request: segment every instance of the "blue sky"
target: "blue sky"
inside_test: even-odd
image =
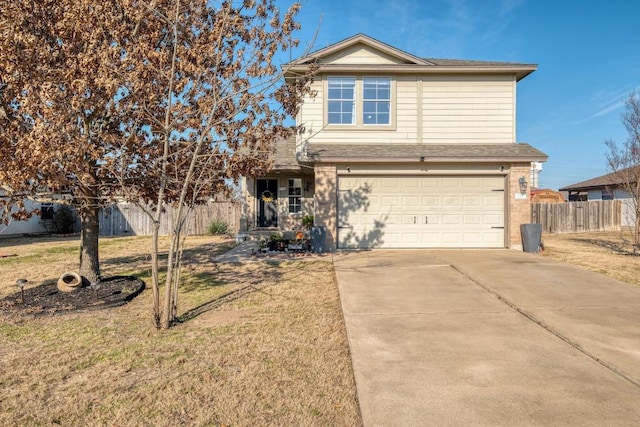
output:
[[[303,8],[298,18],[304,28],[298,35],[302,44],[292,57],[299,56],[317,33],[314,49],[322,48],[360,32],[420,57],[506,61],[538,64],[538,70],[518,83],[517,141],[528,143],[549,155],[540,177],[540,187],[554,189],[607,173],[604,140],[611,139],[621,143],[628,137],[620,119],[624,109],[624,99],[633,90],[640,90],[640,2],[625,0],[591,1],[500,0],[300,0]],[[291,0],[277,0],[283,10],[291,4]]]

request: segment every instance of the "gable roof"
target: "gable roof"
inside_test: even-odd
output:
[[[619,186],[623,184],[627,175],[627,172],[631,172],[636,176],[640,175],[640,165],[603,175],[567,186],[563,188],[559,189],[559,191],[585,191],[593,189]],[[633,169],[639,169],[634,171]]]
[[[319,72],[327,71],[340,72],[383,72],[406,73],[442,74],[471,74],[480,73],[515,74],[517,82],[537,69],[537,65],[521,63],[471,60],[427,58],[421,58],[394,47],[361,33],[353,36],[308,54],[283,66],[287,73],[300,73],[306,71],[311,64],[317,64]],[[393,64],[348,64],[322,63],[321,59],[333,55],[359,44],[375,50],[384,55],[395,58],[399,63]]]
[[[546,161],[549,156],[527,144],[519,143],[513,144],[384,144],[317,144],[311,143],[307,150],[308,159],[312,161],[331,162],[416,162],[421,161],[434,163],[455,162],[471,163],[508,161],[509,162],[517,162]]]
[[[289,64],[296,65],[308,64],[314,62],[319,58],[326,57],[346,49],[352,46],[359,44],[370,47],[380,52],[399,59],[406,63],[421,64],[428,64],[427,60],[418,57],[394,47],[361,33],[355,35],[326,47],[310,53]]]

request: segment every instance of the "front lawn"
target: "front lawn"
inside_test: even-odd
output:
[[[619,280],[640,286],[640,253],[634,253],[632,232],[628,230],[616,232],[597,232],[562,234],[543,234],[544,250],[541,254],[567,263],[581,266]]]
[[[0,339],[0,425],[130,426],[303,425],[361,425],[347,341],[333,268],[330,262],[249,262],[242,264],[215,264],[211,258],[230,247],[231,242],[209,236],[189,237],[179,304],[183,322],[170,330],[159,332],[152,327],[150,291],[145,291],[127,305],[108,309],[20,318],[2,313]],[[76,269],[78,239],[32,239],[0,240],[0,252],[18,255],[0,259],[0,298],[20,290],[14,285],[17,278],[27,277],[30,287]],[[148,237],[102,238],[100,246],[103,275],[135,275],[149,281]]]

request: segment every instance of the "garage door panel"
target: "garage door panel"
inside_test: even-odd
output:
[[[420,197],[417,195],[402,195],[401,198],[401,203],[400,203],[403,210],[407,210],[407,209],[416,211],[420,206]]]
[[[504,247],[504,226],[505,208],[504,177],[422,177],[418,176],[402,177],[379,176],[375,177],[350,176],[339,178],[339,195],[350,185],[349,193],[353,199],[357,194],[363,199],[358,204],[351,200],[350,206],[339,198],[339,225],[349,227],[338,229],[339,247],[453,247]],[[367,189],[358,191],[358,187]]]
[[[406,226],[413,226],[417,224],[419,220],[420,216],[419,214],[415,213],[411,213],[409,214],[403,214],[402,217],[402,224]]]
[[[388,177],[384,178],[380,178],[376,181],[376,185],[379,186],[379,191],[386,193],[394,193],[400,191],[402,188],[401,182],[402,182],[401,178],[395,178]]]
[[[477,225],[482,224],[482,215],[480,214],[465,214],[467,215],[463,215],[463,221],[465,225]]]
[[[483,215],[482,216],[482,224],[493,226],[503,226],[504,222],[503,217],[502,215],[493,215],[485,214]]]
[[[464,196],[463,199],[463,206],[466,208],[477,208],[482,206],[483,204],[483,198],[480,196],[475,195],[471,196]]]
[[[400,196],[392,195],[386,195],[381,197],[381,207],[385,208],[386,207],[399,207],[400,205]]]
[[[441,185],[442,188],[450,190],[458,189],[462,187],[460,178],[450,177],[444,177],[446,178],[442,178]]]
[[[449,196],[443,196],[441,206],[445,209],[458,209],[462,207],[463,205],[462,201],[462,197],[458,195],[453,195]]]
[[[481,205],[486,208],[498,208],[502,209],[504,205],[504,194],[501,193],[500,195],[483,196],[482,199]]]
[[[381,196],[373,195],[371,197],[370,195],[365,205],[362,209],[365,211],[377,211],[382,205]]]
[[[460,232],[443,232],[442,235],[442,243],[446,246],[455,246],[462,245],[462,241],[461,234]]]
[[[421,225],[422,224],[433,226],[435,225],[442,224],[443,223],[441,214],[435,214],[431,213],[428,215],[424,215],[424,221],[421,221]]]
[[[437,196],[423,196],[422,199],[422,207],[425,208],[437,208],[441,206],[441,198]]]
[[[470,244],[474,245],[478,245],[481,244],[483,237],[482,238],[482,233],[478,232],[465,232],[462,237],[464,243],[468,245]]]
[[[448,214],[442,216],[444,226],[445,225],[460,225],[461,223],[461,219],[459,214]]]

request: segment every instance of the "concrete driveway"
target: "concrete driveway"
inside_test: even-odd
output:
[[[353,363],[364,426],[494,425],[640,425],[640,288],[537,255],[507,250],[376,250],[378,251],[338,253],[334,259]]]

